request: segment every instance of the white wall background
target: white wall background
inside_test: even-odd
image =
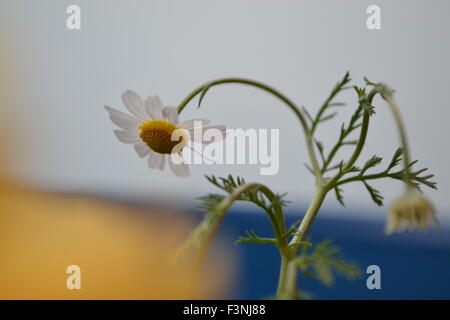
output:
[[[299,104],[306,105],[313,113],[345,71],[350,70],[357,84],[362,84],[364,74],[375,81],[384,81],[397,90],[396,97],[408,126],[413,155],[436,174],[439,190],[426,192],[437,204],[441,221],[450,207],[450,172],[448,168],[448,147],[450,108],[448,97],[450,73],[449,1],[365,1],[357,0],[335,1],[259,1],[253,0],[197,1],[40,0],[3,0],[0,5],[0,35],[14,65],[14,82],[20,90],[12,96],[13,118],[6,119],[18,135],[17,160],[14,165],[15,176],[39,186],[59,190],[82,190],[170,200],[192,205],[191,199],[211,189],[202,176],[207,173],[241,175],[267,184],[277,191],[288,191],[295,205],[306,205],[312,193],[313,179],[302,165],[307,158],[301,130],[291,112],[277,100],[252,88],[229,85],[212,89],[198,112],[193,103],[183,115],[187,117],[206,117],[233,128],[280,128],[281,150],[279,175],[259,176],[258,166],[196,166],[190,179],[178,179],[169,172],[147,170],[146,163],[136,156],[129,145],[118,143],[112,133],[113,126],[101,105],[107,104],[123,109],[120,93],[129,87],[143,95],[159,93],[165,103],[174,105],[199,84],[218,77],[239,76],[263,81],[279,89]],[[377,114],[372,123],[364,158],[377,154],[390,157],[399,144],[396,131],[387,106],[377,98]],[[361,184],[345,188],[347,208],[373,206]],[[65,28],[66,9],[69,4],[78,4],[82,11],[82,31],[70,31]],[[366,7],[371,4],[380,5],[382,12],[382,31],[369,31],[366,27]],[[377,182],[388,203],[402,191],[400,182]],[[337,137],[340,121],[323,127],[319,135],[330,147]],[[356,106],[353,94],[343,95],[350,103],[347,114]],[[328,206],[336,205],[334,197],[330,196]],[[378,215],[384,217],[383,208]]]

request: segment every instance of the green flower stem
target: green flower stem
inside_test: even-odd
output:
[[[298,246],[305,238],[326,196],[329,190],[325,187],[318,187],[309,206],[303,219],[296,233],[288,245],[296,250]]]
[[[298,272],[296,263],[295,259],[295,255],[282,254],[281,259],[280,273],[276,297],[279,300],[292,300],[297,299],[297,278]]]
[[[291,109],[296,115],[298,117],[305,132],[305,134],[308,130],[308,126],[305,118],[298,107],[289,99],[275,89],[268,86],[262,83],[255,81],[247,79],[239,78],[222,78],[224,79],[219,79],[208,82],[200,86],[193,91],[179,104],[178,109],[178,113],[181,113],[185,107],[193,98],[199,94],[206,88],[210,88],[217,85],[228,83],[236,83],[249,85],[263,90],[270,93],[278,98],[288,105]]]
[[[305,117],[299,108],[287,97],[275,89],[269,86],[257,81],[241,78],[222,78],[224,79],[219,79],[208,82],[198,87],[182,100],[178,107],[178,113],[181,113],[188,103],[199,94],[203,94],[210,88],[217,85],[229,83],[235,83],[249,85],[258,88],[271,94],[278,98],[286,104],[295,114],[299,120],[303,129],[305,136],[307,149],[311,164],[316,176],[316,183],[320,184],[322,180],[322,176],[317,158],[315,153],[312,136]]]
[[[288,247],[285,249],[280,251],[282,257],[281,261],[280,274],[277,292],[277,299],[297,299],[297,276],[298,272],[295,258],[296,258],[299,246],[305,238],[309,229],[311,226],[329,190],[323,186],[318,186],[308,209],[296,233],[289,243]]]
[[[264,185],[256,183],[248,183],[238,187],[227,197],[222,200],[213,212],[206,216],[202,222],[191,234],[181,247],[177,251],[174,256],[175,261],[184,261],[192,264],[194,270],[197,270],[203,260],[207,250],[213,238],[216,233],[221,222],[233,203],[239,199],[240,195],[250,190],[257,189],[260,191],[272,202],[276,197],[272,191]],[[283,235],[285,232],[284,219],[281,207],[275,204],[274,208],[275,214],[268,214],[274,230],[275,238],[280,246],[286,246],[286,241]],[[282,221],[280,226],[280,217]]]
[[[411,161],[410,160],[410,156],[407,135],[405,126],[398,107],[391,94],[386,94],[382,96],[388,104],[392,112],[397,125],[403,150],[403,158],[405,169],[404,177],[405,181],[409,186],[413,185],[412,183],[410,169],[411,171],[410,165]]]

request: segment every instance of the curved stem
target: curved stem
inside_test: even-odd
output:
[[[308,126],[306,119],[299,108],[288,98],[277,90],[260,82],[248,79],[240,78],[222,78],[224,79],[219,79],[208,82],[198,87],[182,100],[178,107],[178,113],[181,113],[188,103],[199,94],[205,94],[206,91],[213,86],[229,83],[235,83],[249,85],[258,88],[271,94],[285,103],[295,114],[299,120],[303,129],[305,136],[307,149],[311,164],[316,176],[316,183],[319,184],[322,179],[320,168],[315,152],[311,133]]]
[[[403,149],[403,158],[405,169],[405,174],[404,178],[408,185],[412,185],[411,179],[410,166],[411,161],[410,160],[410,156],[407,136],[405,126],[398,107],[393,99],[390,95],[385,97],[384,97],[390,107],[398,127],[401,142]]]
[[[287,104],[296,115],[299,119],[305,132],[308,132],[308,126],[305,118],[298,107],[289,99],[285,96],[275,89],[260,82],[252,80],[241,78],[222,78],[224,79],[219,79],[208,82],[198,87],[193,91],[179,104],[178,109],[178,113],[181,113],[185,107],[194,97],[200,93],[206,88],[210,88],[217,85],[228,83],[236,83],[249,85],[263,90],[275,96]]]

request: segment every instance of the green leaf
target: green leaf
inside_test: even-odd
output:
[[[314,171],[308,163],[304,163],[304,165],[309,172],[314,176],[315,176],[315,172]]]
[[[344,276],[348,279],[352,279],[360,277],[362,273],[357,264],[345,261],[340,254],[341,251],[339,247],[333,245],[330,240],[324,240],[313,247],[312,249],[308,250],[304,247],[301,247],[301,253],[297,260],[297,265],[303,276],[316,280],[326,286],[330,286],[334,284],[334,273]]]
[[[346,173],[358,172],[362,170],[360,168],[356,166],[354,166],[350,167],[350,168],[346,170]]]
[[[371,86],[376,86],[377,84],[368,80],[369,79],[365,76],[364,75],[364,80],[366,84],[366,85]]]
[[[277,244],[275,239],[269,238],[264,238],[260,237],[252,230],[250,231],[245,231],[246,236],[245,237],[241,236],[236,240],[236,244],[245,243],[250,243],[267,244],[271,244],[275,245]]]
[[[371,197],[374,202],[379,206],[383,206],[383,197],[378,190],[377,190],[371,186],[365,181],[363,181],[363,182]]]
[[[360,175],[364,174],[367,170],[376,166],[380,164],[382,160],[382,158],[375,155],[367,161],[363,167],[360,172]]]
[[[337,186],[334,189],[335,195],[338,202],[343,206],[345,206],[345,204],[343,200],[342,189]]]
[[[401,147],[397,149],[392,158],[387,168],[386,172],[389,172],[390,170],[398,165],[402,158],[403,152],[403,148]]]
[[[346,141],[342,142],[342,145],[356,145],[358,142],[358,140],[349,140],[351,141]]]
[[[314,121],[311,115],[307,109],[303,106],[302,105],[302,109],[304,113],[310,122],[313,123]]]
[[[344,76],[342,80],[333,87],[332,91],[320,108],[312,122],[311,131],[313,133],[319,123],[332,119],[338,113],[334,113],[324,116],[323,116],[326,111],[331,107],[342,106],[346,104],[340,102],[332,103],[333,99],[337,96],[337,94],[343,90],[347,89],[346,85],[351,81],[350,75],[348,71]]]
[[[314,268],[314,272],[316,276],[318,281],[320,281],[323,285],[328,286],[332,286],[334,283],[334,277],[330,268],[328,265],[321,263],[314,263],[312,267]]]
[[[348,104],[341,102],[337,102],[335,103],[331,103],[330,102],[329,107],[340,107],[345,106]]]
[[[206,179],[211,183],[217,187],[228,193],[232,193],[236,188],[246,183],[244,179],[240,177],[236,177],[236,179],[231,175],[225,178],[223,177],[216,178],[214,175],[209,176],[205,175]]]
[[[353,88],[356,92],[359,98],[362,98],[366,96],[366,89],[364,88],[359,87],[355,85],[354,84]]]
[[[225,196],[217,194],[211,194],[211,193],[204,196],[197,198],[200,202],[199,209],[206,214],[207,214],[213,211],[216,206],[225,198]]]
[[[319,122],[323,122],[333,119],[337,114],[337,112],[335,112],[333,113],[322,117],[317,121]]]
[[[313,294],[308,291],[302,290],[298,290],[297,293],[297,298],[301,300],[312,300],[314,296],[313,295]]]
[[[420,185],[422,184],[427,186],[433,189],[437,189],[437,184],[436,182],[429,180],[435,176],[432,174],[424,175],[420,175],[428,170],[428,168],[423,168],[418,170],[410,172],[410,177],[415,186],[420,189]],[[389,177],[400,180],[404,181],[405,174],[405,169],[403,169],[399,171],[394,173],[388,174]],[[408,167],[410,168],[419,161],[416,160],[412,162],[411,162],[409,166]]]
[[[363,106],[366,113],[367,111],[369,115],[372,116],[376,114],[375,109],[375,107],[367,103],[363,104]]]
[[[314,140],[316,145],[319,151],[319,153],[323,162],[325,161],[324,151],[324,147],[322,142],[315,139]]]
[[[357,94],[360,107],[366,112],[368,112],[370,116],[374,115],[375,113],[375,109],[371,104],[367,98],[366,93],[366,88],[362,88],[355,86],[353,87]]]
[[[361,117],[363,113],[362,111],[363,109],[360,104],[353,114],[347,127],[344,122],[341,126],[340,133],[338,140],[335,144],[326,158],[325,164],[322,169],[323,172],[327,172],[328,166],[332,161],[338,150],[343,146],[347,144],[353,144],[353,141],[348,143],[344,142],[348,135],[349,135],[355,130],[361,126],[361,123],[358,123],[358,121]]]
[[[210,89],[211,86],[209,85],[205,85],[202,90],[199,96],[198,104],[198,108],[200,108],[202,102],[204,97],[209,89]]]

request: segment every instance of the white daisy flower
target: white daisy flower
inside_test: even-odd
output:
[[[198,137],[194,134],[194,130],[200,130],[198,124],[201,124],[201,130],[216,129],[220,131],[223,138],[226,130],[224,126],[206,126],[211,121],[203,119],[193,119],[180,122],[178,113],[176,107],[167,106],[163,108],[159,96],[149,96],[145,101],[137,94],[130,90],[126,90],[122,95],[122,100],[131,115],[119,111],[109,106],[105,106],[113,123],[122,129],[113,131],[120,142],[133,145],[136,152],[142,159],[148,157],[148,167],[163,170],[166,166],[166,161],[174,174],[180,177],[185,177],[190,175],[188,164],[182,162],[178,164],[173,161],[171,154],[175,152],[173,147],[177,146],[177,152],[181,152],[184,147],[187,147],[190,142],[207,143],[211,141],[204,141],[202,137]],[[172,135],[175,130],[179,141],[172,141]]]

